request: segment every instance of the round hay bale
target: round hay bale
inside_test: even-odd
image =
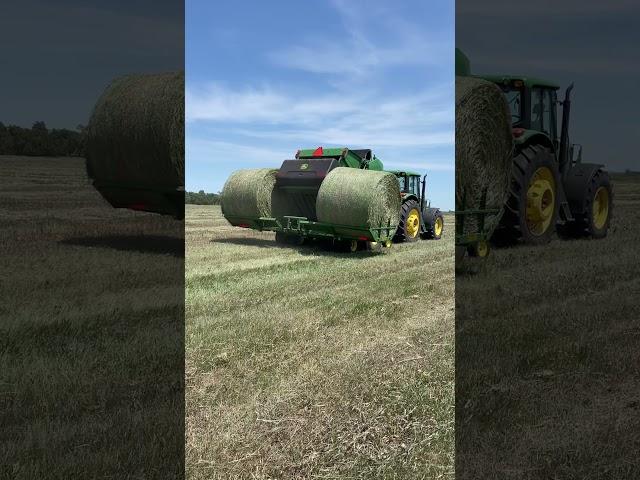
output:
[[[184,72],[126,76],[115,80],[109,85],[96,103],[87,128],[86,154],[88,173],[98,183],[107,183],[152,189],[170,189],[184,186]]]
[[[260,168],[262,169],[245,169],[234,171],[224,184],[221,196],[221,207],[223,215],[227,218],[234,217],[252,219],[272,216],[272,193],[274,189],[277,169]]]
[[[320,186],[316,202],[316,208],[318,221],[346,226],[374,228],[389,225],[395,229],[399,223],[401,205],[399,185],[397,178],[392,173],[343,167],[338,167],[330,172]]]
[[[455,120],[456,142],[455,150],[456,160],[456,210],[480,209],[483,190],[486,189],[486,209],[498,209],[502,212],[509,183],[513,146],[509,108],[503,94],[495,84],[479,79],[467,77],[456,77],[456,111]],[[464,219],[464,234],[477,233],[479,228],[477,215],[467,215]],[[498,224],[502,213],[485,217],[485,230],[489,236]]]

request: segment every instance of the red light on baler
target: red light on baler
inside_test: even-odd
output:
[[[313,154],[314,157],[318,156],[322,156],[323,154],[323,149],[322,147],[318,147],[313,153]]]
[[[238,227],[244,228],[248,228],[251,227],[247,224],[239,224]]]
[[[525,131],[525,129],[523,128],[514,128],[513,127],[512,132],[513,137],[517,138],[523,135]]]

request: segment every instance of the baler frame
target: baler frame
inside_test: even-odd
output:
[[[314,221],[310,221],[307,217],[291,216],[284,216],[280,218],[270,217],[261,217],[256,219],[232,217],[228,218],[231,224],[243,228],[249,228],[261,231],[272,231],[311,239],[326,238],[331,238],[339,241],[346,240],[377,242],[384,244],[391,241],[396,231],[396,227],[390,224],[378,227],[358,227]]]
[[[487,189],[485,188],[482,194],[479,209],[466,209],[466,194],[463,195],[462,204],[463,209],[455,211],[456,227],[455,246],[463,248],[472,256],[478,256],[483,257],[488,255],[489,251],[489,242],[492,232],[487,232],[485,225],[486,217],[493,215],[499,215],[503,209],[486,209],[486,203]],[[474,214],[478,219],[478,231],[473,233],[464,234],[464,218]]]

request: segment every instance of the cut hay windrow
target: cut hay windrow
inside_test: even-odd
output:
[[[277,169],[261,168],[263,169],[244,169],[233,172],[224,185],[221,197],[221,207],[223,215],[227,218],[235,217],[249,219],[272,216],[272,196],[274,189]]]
[[[456,158],[456,210],[480,208],[483,191],[486,187],[486,209],[498,209],[502,211],[509,183],[513,144],[509,109],[503,94],[497,86],[484,80],[467,77],[456,77],[456,118],[455,122],[456,140],[455,152]],[[469,215],[464,218],[464,233],[478,233],[478,216]],[[485,232],[490,235],[499,222],[501,214],[485,217]]]
[[[395,229],[399,222],[401,204],[398,180],[392,173],[343,167],[338,167],[331,171],[320,186],[316,202],[316,208],[318,221],[348,226],[374,228],[391,225]]]
[[[95,105],[87,130],[87,164],[89,175],[99,182],[154,189],[170,189],[184,186],[184,71],[151,75],[132,75],[117,79],[110,84]]]

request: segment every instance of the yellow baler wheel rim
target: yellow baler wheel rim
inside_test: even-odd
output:
[[[477,250],[478,257],[479,257],[483,258],[488,256],[489,252],[489,247],[487,242],[483,240],[478,243],[478,244],[476,248]]]

